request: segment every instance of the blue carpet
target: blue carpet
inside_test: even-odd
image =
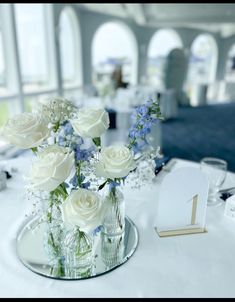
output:
[[[182,158],[199,162],[204,157],[217,157],[226,160],[228,163],[228,170],[235,172],[235,103],[231,103],[229,104],[222,104],[197,107],[180,107],[178,117],[174,119],[166,121],[162,123],[162,150],[165,156]]]

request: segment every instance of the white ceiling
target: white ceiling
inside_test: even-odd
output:
[[[185,3],[168,3],[166,4],[162,3],[158,4],[152,3],[83,3],[77,5],[86,9],[97,12],[111,15],[123,18],[131,19],[139,25],[144,26],[159,27],[157,26],[172,27],[183,27],[203,29],[215,32],[221,33],[222,36],[226,37],[235,33],[235,3],[229,3],[225,4],[217,3],[199,3],[195,4]]]

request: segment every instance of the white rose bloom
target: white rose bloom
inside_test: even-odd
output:
[[[80,189],[71,192],[71,193],[63,203],[62,206],[62,215],[63,221],[67,224],[71,226],[78,226],[82,231],[87,232],[94,230],[97,227],[102,224],[105,212],[105,209],[103,201],[98,193],[85,189],[78,188]]]
[[[84,107],[79,110],[76,118],[70,121],[75,132],[79,135],[84,138],[97,138],[99,137],[108,129],[109,125],[109,117],[108,112],[103,109],[95,109],[87,107]]]
[[[22,113],[16,115],[8,120],[2,128],[0,132],[0,136],[5,140],[11,144],[24,149],[32,148],[41,145],[44,140],[47,139],[50,133],[49,131],[48,124],[42,115],[34,113]]]
[[[136,168],[136,164],[135,164],[133,152],[123,145],[115,145],[107,147],[101,149],[100,159],[98,163],[95,165],[96,173],[97,176],[114,179],[115,178],[120,178],[124,177],[128,175],[130,171],[134,170]]]
[[[58,123],[62,124],[62,123],[70,118],[71,118],[72,113],[75,111],[75,107],[72,102],[64,98],[60,97],[55,97],[51,98],[45,99],[39,101],[37,111],[38,111],[44,116],[48,119],[47,120],[53,124]]]
[[[38,190],[53,191],[62,183],[67,179],[74,165],[74,152],[69,152],[66,148],[57,146],[50,146],[45,148],[42,152],[38,153],[37,157],[33,162],[29,176],[30,185],[31,189]]]

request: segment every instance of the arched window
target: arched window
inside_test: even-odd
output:
[[[5,79],[6,74],[5,73],[5,63],[4,59],[3,46],[2,37],[1,26],[0,28],[0,90],[1,92],[1,87],[5,86],[6,78]]]
[[[124,24],[117,22],[107,22],[100,27],[96,32],[93,39],[92,48],[92,72],[93,82],[96,86],[103,82],[109,81],[112,73],[116,65],[122,65],[123,81],[131,84],[136,84],[137,80],[137,60],[138,56],[137,51],[137,46],[135,38],[131,30]]]
[[[182,48],[183,46],[181,39],[175,31],[171,29],[161,29],[156,32],[151,39],[149,45],[147,55],[148,59],[147,66],[147,80],[149,84],[162,88],[163,82],[162,84],[164,67],[166,60],[166,58],[170,51],[175,48]]]
[[[214,39],[211,35],[207,34],[200,34],[193,42],[191,48],[191,54],[190,58],[189,65],[188,81],[196,82],[197,83],[206,84],[210,83],[214,81],[216,71],[217,61],[218,52],[216,43]]]
[[[14,4],[15,12],[17,36],[22,80],[24,92],[30,92],[37,91],[49,86],[50,76],[50,64],[48,56],[48,42],[46,33],[48,32],[46,21],[46,8],[45,4]]]
[[[60,47],[61,63],[63,87],[64,89],[73,87],[78,86],[82,84],[82,76],[81,55],[80,32],[76,14],[71,7],[65,7],[62,11],[60,16],[59,23],[59,28],[60,36],[59,34]]]

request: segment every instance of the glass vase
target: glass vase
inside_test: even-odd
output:
[[[42,210],[43,214],[42,217],[45,224],[44,238],[44,249],[48,259],[48,263],[51,267],[50,275],[51,274],[55,276],[60,277],[65,276],[65,268],[64,263],[65,259],[63,247],[64,233],[64,228],[60,206],[63,201],[63,197],[56,195],[52,193],[42,192],[41,194]]]
[[[124,233],[120,235],[115,235],[109,236],[103,233],[101,235],[101,256],[102,260],[106,266],[106,268],[111,268],[121,264],[124,258],[124,246],[125,248],[124,241],[124,237],[125,233]]]
[[[103,222],[102,232],[108,236],[113,236],[120,235],[124,232],[125,228],[125,208],[124,197],[119,185],[108,190],[105,195],[105,202],[107,206],[107,207]]]
[[[77,227],[75,227],[71,230],[68,230],[64,240],[65,260],[66,275],[70,278],[76,278],[80,277],[83,278],[91,276],[93,271],[94,264],[93,241],[93,237],[89,234],[82,231]]]
[[[161,144],[161,124],[158,122],[154,123],[153,123],[151,127],[151,132],[147,134],[146,139],[147,142],[149,146],[153,147],[154,149],[158,149],[158,148]]]

